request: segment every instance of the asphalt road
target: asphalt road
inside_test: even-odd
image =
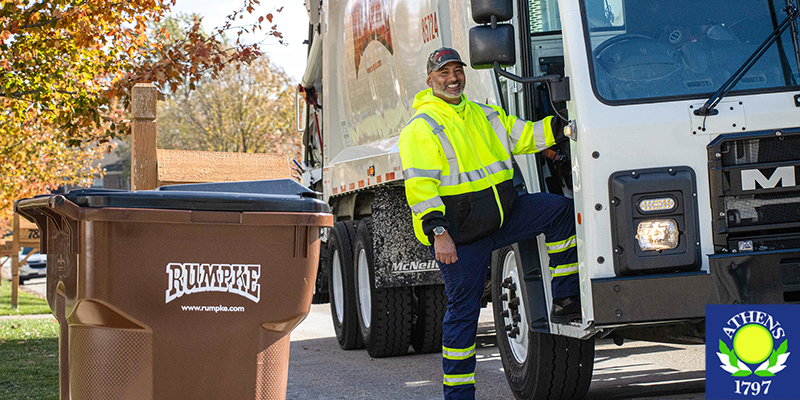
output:
[[[331,322],[329,305],[313,305],[308,318],[296,328],[292,335],[287,399],[301,400],[368,399],[432,400],[442,398],[441,379],[441,354],[410,355],[402,357],[371,359],[365,350],[343,351],[338,347]],[[605,340],[599,341],[596,350],[593,380],[587,400],[636,399],[705,399],[704,346],[688,346],[642,342],[627,342],[621,347]],[[490,308],[485,308],[482,313],[478,339],[476,381],[476,398],[483,400],[514,399],[508,388],[496,344]]]
[[[440,353],[377,359],[370,358],[365,350],[342,351],[337,344],[330,316],[330,305],[312,305],[310,315],[292,332],[287,400],[380,400],[425,400],[442,399]],[[587,400],[641,399],[656,400],[705,399],[704,347],[642,342],[627,342],[621,347],[605,339],[596,344],[594,373]],[[505,400],[514,398],[507,385],[496,343],[490,306],[482,310],[477,343],[476,397],[482,400]],[[45,277],[28,281],[23,287],[28,290],[45,295]]]

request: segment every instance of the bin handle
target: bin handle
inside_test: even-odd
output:
[[[41,236],[41,252],[46,254],[48,232],[47,231],[47,225],[44,221],[40,221],[39,217],[44,217],[52,221],[58,230],[63,230],[68,229],[72,238],[70,246],[72,252],[77,252],[77,244],[78,240],[76,227],[74,222],[80,219],[81,211],[80,207],[68,200],[63,195],[53,195],[20,200],[15,203],[15,210],[26,218],[35,222],[39,225]]]
[[[44,213],[46,209],[52,210],[55,213],[75,220],[79,219],[80,213],[80,208],[75,204],[68,200],[63,195],[55,195],[37,198],[18,200],[15,207],[18,212],[22,211],[27,211],[33,209],[39,210]],[[25,215],[25,213],[21,212],[21,214]]]

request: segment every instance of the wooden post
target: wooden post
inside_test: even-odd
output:
[[[132,142],[131,149],[132,153],[131,164],[131,190],[152,190],[158,186],[158,176],[156,144],[157,123],[156,125],[158,90],[153,84],[140,83],[135,85],[132,91],[132,101],[131,105],[132,117]]]
[[[0,239],[0,261],[5,255],[5,257],[9,257],[9,261],[10,263],[11,250],[12,242],[7,240],[4,240]],[[0,286],[2,286],[2,274],[0,274]]]
[[[14,213],[13,220],[13,239],[11,259],[12,259],[12,280],[11,303],[12,309],[18,309],[19,272],[19,262],[20,240],[20,222],[18,213]]]

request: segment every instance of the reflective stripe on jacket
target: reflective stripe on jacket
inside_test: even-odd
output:
[[[552,146],[555,142],[551,129],[551,116],[535,123],[508,116],[497,106],[483,105],[469,101],[462,94],[462,104],[453,106],[434,96],[429,88],[416,94],[413,106],[417,111],[400,135],[399,149],[404,171],[406,196],[413,215],[415,235],[424,245],[430,245],[433,227],[445,226],[456,244],[469,243],[489,235],[501,226],[505,217],[510,213],[516,194],[512,182],[513,172],[510,154],[531,154]]]

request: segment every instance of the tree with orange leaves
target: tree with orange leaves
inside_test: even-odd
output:
[[[242,15],[255,13],[259,0],[243,0],[243,7],[229,15],[224,26],[215,29],[211,35],[203,34],[198,18],[175,40],[163,29],[149,32],[147,28],[166,18],[175,0],[55,0],[40,2],[21,0],[3,0],[0,10],[0,221],[7,220],[13,200],[47,191],[66,184],[85,184],[100,171],[91,166],[108,148],[107,143],[111,138],[129,133],[126,109],[131,88],[136,83],[149,82],[174,91],[183,83],[192,87],[203,76],[217,76],[227,65],[252,61],[260,55],[259,45],[246,45],[237,40],[233,46],[222,44],[223,32],[264,30],[282,44],[282,35],[272,23],[274,11],[258,18],[257,23],[235,29],[233,25]]]

